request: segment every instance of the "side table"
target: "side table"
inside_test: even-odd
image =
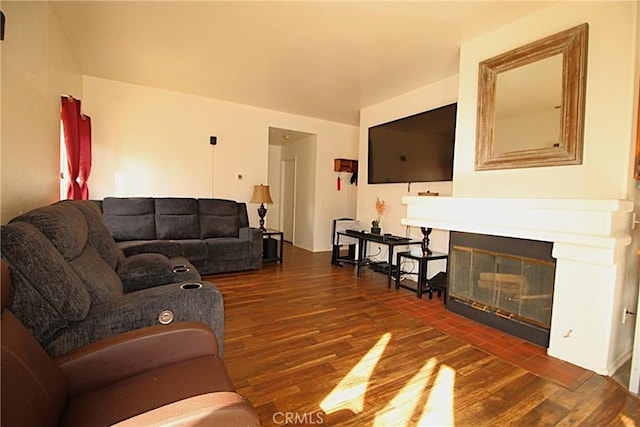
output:
[[[427,279],[427,264],[431,261],[444,259],[448,259],[448,254],[435,252],[425,255],[415,255],[410,252],[399,252],[397,255],[397,261],[398,271],[396,275],[396,289],[402,288],[416,291],[418,298],[422,298],[423,292],[429,292],[429,299],[433,299],[433,290],[437,291],[439,297],[443,291],[446,292],[446,273],[439,273],[435,275],[431,279]],[[418,280],[417,289],[401,284],[400,279],[402,274],[401,267],[402,258],[407,258],[418,262]]]
[[[275,229],[267,229],[262,231],[263,239],[263,262],[276,262],[283,263],[283,232]]]

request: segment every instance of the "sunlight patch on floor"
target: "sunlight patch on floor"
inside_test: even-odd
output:
[[[367,353],[326,397],[319,405],[327,414],[330,414],[345,409],[351,410],[355,414],[362,412],[364,406],[365,396],[369,380],[391,337],[391,333],[385,333]]]
[[[439,369],[433,385],[430,390],[429,397],[424,409],[418,425],[423,426],[454,426],[454,398],[455,370],[446,365],[441,365]]]
[[[639,424],[633,419],[628,416],[624,415],[625,414],[620,414],[620,419],[622,423],[625,427],[637,427]]]
[[[411,378],[411,379],[381,411],[379,411],[374,420],[374,426],[380,427],[387,426],[407,425],[416,409],[421,397],[437,363],[437,359],[431,358],[423,366],[418,373]]]

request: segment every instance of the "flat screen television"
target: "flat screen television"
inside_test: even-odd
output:
[[[435,109],[372,127],[368,129],[368,184],[451,181],[453,177],[453,164],[457,102]]]

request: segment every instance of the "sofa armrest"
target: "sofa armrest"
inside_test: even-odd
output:
[[[245,227],[240,229],[240,236],[246,235],[251,244],[250,251],[251,251],[250,258],[252,261],[252,265],[249,267],[258,268],[262,265],[263,251],[263,235],[261,230],[257,228]]]
[[[200,426],[204,425],[233,427],[238,426],[259,426],[260,422],[254,408],[246,398],[234,392],[217,392],[200,395],[169,404],[128,419],[113,425],[117,427],[156,426]]]
[[[262,239],[262,232],[259,228],[245,227],[241,227],[239,230],[239,238],[242,239],[260,243]]]
[[[128,293],[151,287],[180,282],[187,282],[200,281],[201,277],[196,268],[185,257],[175,257],[169,258],[161,253],[142,253],[125,258],[117,267],[116,272],[122,282],[124,293]]]
[[[134,241],[121,241],[117,244],[127,257],[139,254],[148,253],[157,253],[162,254],[169,258],[179,256],[184,256],[184,248],[179,242],[172,240],[138,240]]]
[[[217,338],[210,328],[198,322],[178,322],[167,325],[157,325],[112,336],[72,351],[54,359],[68,381],[70,392],[73,395],[141,373],[167,365],[204,356],[218,357]]]
[[[87,317],[79,322],[74,322],[58,332],[54,338],[43,345],[50,356],[55,357],[97,341],[120,334],[159,324],[159,315],[166,310],[170,310],[174,315],[174,322],[191,321],[203,323],[212,329],[218,341],[218,355],[222,358],[224,343],[224,302],[222,294],[211,282],[201,281],[202,287],[197,289],[181,289],[181,283],[171,284],[149,288],[129,293],[106,303],[92,306]]]

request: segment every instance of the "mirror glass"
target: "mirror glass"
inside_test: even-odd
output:
[[[512,151],[553,147],[559,145],[561,117],[560,113],[562,98],[562,55],[555,55],[546,59],[501,73],[497,76],[496,85],[494,136],[493,153],[500,154]]]
[[[505,53],[480,63],[476,153],[476,170],[576,164],[582,163],[582,146],[586,58],[587,23]]]

